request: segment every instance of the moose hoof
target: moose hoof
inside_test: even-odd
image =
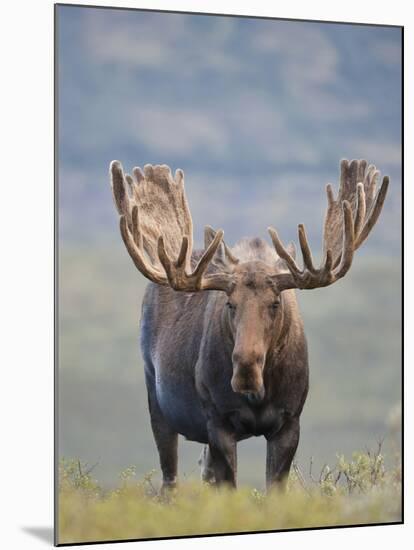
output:
[[[162,496],[166,496],[171,495],[171,493],[175,492],[175,491],[177,487],[177,483],[174,479],[174,481],[164,481],[161,488],[161,494]]]

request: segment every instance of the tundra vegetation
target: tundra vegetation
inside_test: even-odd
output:
[[[154,472],[137,479],[135,467],[129,467],[120,473],[117,487],[105,490],[94,477],[95,469],[77,460],[62,459],[59,468],[59,543],[64,543],[229,533],[334,526],[401,522],[401,472],[398,459],[385,461],[380,444],[375,451],[356,452],[349,458],[338,455],[336,465],[326,465],[316,473],[311,462],[305,472],[294,461],[284,494],[275,488],[266,493],[243,485],[236,492],[225,486],[217,487],[205,482],[192,480],[182,481],[175,490],[162,495],[154,478]]]

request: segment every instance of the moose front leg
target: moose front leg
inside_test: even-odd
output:
[[[214,473],[215,481],[217,485],[223,484],[227,484],[232,487],[236,488],[237,468],[237,443],[233,434],[220,423],[216,423],[213,421],[208,421],[209,452]]]
[[[177,454],[178,440],[178,434],[170,427],[165,419],[159,406],[155,392],[148,388],[148,400],[150,412],[151,424],[152,429],[159,455],[160,464],[163,478],[162,489],[162,493],[175,488],[177,479],[177,466],[178,458]]]
[[[281,429],[267,438],[266,475],[266,485],[268,490],[273,486],[278,486],[284,490],[290,469],[298,444],[300,431],[299,418],[295,417],[291,417],[286,419]]]

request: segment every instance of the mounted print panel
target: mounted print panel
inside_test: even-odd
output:
[[[56,280],[58,300],[56,334],[56,545],[398,523],[402,523],[402,232],[402,27],[63,5],[56,5]]]

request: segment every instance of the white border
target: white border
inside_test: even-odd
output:
[[[1,468],[2,478],[0,499],[2,524],[0,543],[6,549],[34,549],[47,546],[46,542],[28,533],[24,528],[51,528],[53,515],[52,477],[53,433],[53,117],[53,2],[49,0],[3,2],[0,50],[2,56],[1,113],[2,168],[1,173],[1,321],[1,409],[2,435]],[[413,20],[409,18],[408,3],[401,0],[385,3],[350,0],[341,3],[318,0],[272,4],[263,0],[245,1],[216,0],[88,1],[83,4],[253,15],[295,18],[405,25],[406,68],[405,77],[405,98],[414,98],[413,74]],[[406,492],[406,526],[396,526],[255,535],[235,537],[177,540],[94,546],[98,548],[193,548],[246,547],[256,543],[265,549],[276,544],[293,548],[316,545],[319,549],[374,546],[378,549],[399,545],[403,546],[413,532],[411,517],[413,500],[412,492]],[[413,417],[413,399],[409,405],[408,400],[406,414],[406,487],[413,487],[412,460],[412,442],[409,418]],[[406,127],[406,203],[411,204],[410,177],[411,173],[407,148],[412,142],[412,123]],[[406,101],[406,121],[414,120],[413,101]],[[411,380],[409,359],[413,354],[408,352],[406,360],[407,380]],[[407,241],[413,224],[407,219]],[[407,302],[412,298],[407,288]],[[412,351],[408,336],[407,347]]]

